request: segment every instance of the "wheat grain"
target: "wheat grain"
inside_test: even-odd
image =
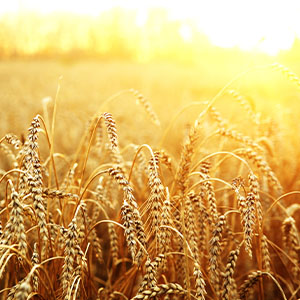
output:
[[[236,262],[240,252],[239,248],[237,248],[229,253],[229,257],[228,258],[226,267],[223,281],[222,296],[222,300],[226,300],[231,299],[231,289],[233,285],[233,276],[236,265]]]
[[[143,256],[143,251],[144,250],[140,249],[136,257],[136,243],[135,239],[138,239],[140,243],[144,246],[146,243],[146,237],[142,220],[139,212],[137,208],[138,207],[135,198],[133,194],[133,190],[124,176],[120,169],[109,168],[108,172],[118,183],[123,189],[124,195],[124,199],[123,204],[121,208],[121,212],[123,221],[123,224],[125,228],[125,233],[127,242],[133,261],[140,262]]]
[[[205,193],[207,199],[209,214],[208,214],[210,221],[209,219],[210,224],[212,224],[216,223],[218,218],[217,203],[215,195],[214,188],[212,182],[208,179],[210,179],[209,171],[211,166],[210,163],[203,161],[200,165],[200,173],[205,181],[203,184],[204,188],[202,187],[201,191],[202,195],[201,194],[202,199],[205,199]]]
[[[231,138],[246,145],[250,147],[255,151],[263,152],[263,148],[255,142],[249,137],[242,134],[234,130],[222,128],[220,128],[217,130],[217,134],[219,134],[223,136]]]
[[[267,238],[265,235],[263,235],[261,241],[262,260],[263,265],[263,269],[267,272],[271,272],[271,259],[268,247]]]
[[[103,123],[99,122],[96,132],[96,148],[99,152],[97,153],[100,153],[101,148],[103,144],[103,141],[104,137],[102,124]]]
[[[105,125],[106,125],[108,135],[111,143],[112,149],[116,149],[118,146],[118,139],[116,125],[114,119],[113,119],[111,114],[106,112],[107,113],[103,113],[102,115],[105,121]]]
[[[190,170],[191,165],[192,157],[194,153],[199,136],[199,124],[197,120],[196,120],[193,126],[191,126],[188,136],[187,140],[184,145],[182,150],[181,155],[180,161],[177,170],[176,179],[176,183],[178,187],[182,194],[184,194],[187,187],[187,181]]]
[[[293,217],[287,217],[283,222],[282,227],[283,235],[283,239],[284,245],[287,250],[287,251],[293,262],[294,263],[291,270],[294,277],[297,278],[299,274],[299,269],[298,264],[299,260],[298,253],[297,249],[299,248],[299,239],[297,230],[295,226],[295,221]]]
[[[153,264],[154,265],[156,272],[156,276],[158,280],[160,276],[162,271],[164,271],[164,268],[166,264],[166,256],[163,254],[159,254],[159,255],[155,257]]]
[[[206,223],[207,225],[209,219],[209,215],[205,208],[203,204],[203,202],[205,195],[205,189],[203,185],[202,184],[200,194],[194,194],[191,198],[192,203],[195,211],[196,217],[195,215],[197,225],[195,229],[198,242],[198,247],[200,251],[200,253],[204,253],[206,245]]]
[[[260,271],[254,271],[248,275],[248,277],[244,282],[241,287],[239,292],[240,298],[242,300],[246,299],[246,296],[247,294],[250,290],[259,280],[262,276],[264,274]]]
[[[274,63],[271,65],[271,69],[278,71],[280,71],[286,78],[292,82],[294,82],[299,88],[300,86],[300,80],[298,76],[288,68],[287,67],[282,65],[278,63]]]
[[[28,297],[31,291],[32,290],[29,282],[29,278],[28,278],[22,282],[18,287],[15,293],[15,296],[14,296],[16,300],[26,300]]]
[[[164,196],[164,188],[159,177],[158,169],[159,159],[159,153],[155,152],[154,155],[150,160],[148,169],[150,193],[148,201],[150,203],[149,207],[150,213],[149,213],[152,220],[152,224],[154,231],[155,238],[157,243],[157,247],[159,247],[159,244],[163,242],[158,239],[160,236],[161,213],[161,207],[163,202]]]
[[[131,87],[130,92],[136,97],[137,101],[137,103],[141,104],[145,109],[151,120],[156,126],[160,126],[160,122],[157,116],[157,115],[153,109],[151,104],[148,99],[145,98],[139,91],[132,88]]]
[[[79,198],[80,197],[76,194],[70,193],[55,189],[44,188],[43,187],[42,192],[43,197],[54,198],[62,199],[67,198],[75,200],[78,200]]]
[[[10,245],[15,241],[18,245],[19,251],[22,256],[26,257],[27,249],[26,235],[24,223],[24,214],[23,207],[21,203],[19,194],[15,190],[13,186],[11,186],[12,191],[11,196],[11,204],[10,202],[11,209],[9,219],[5,227],[4,232],[1,237],[1,245]],[[3,250],[4,249],[0,249],[0,255]]]
[[[90,239],[89,239],[93,248],[93,252],[94,252],[96,257],[99,262],[99,263],[103,263],[103,253],[101,245],[101,241],[97,234],[96,230],[92,230],[90,234]]]
[[[183,283],[184,287],[188,286],[187,285],[186,272],[185,259],[183,256],[179,255],[175,257],[175,268],[177,272],[176,276],[178,281],[178,282]],[[184,233],[184,222],[181,221],[180,208],[176,208],[173,214],[174,216],[174,223],[176,227],[176,228],[179,232]],[[181,237],[179,235],[175,237],[175,250],[180,253],[184,253],[184,243]],[[181,203],[176,199],[180,197],[176,197],[174,200],[178,203]]]
[[[32,290],[35,292],[37,292],[39,287],[39,271],[37,270],[35,270],[34,274],[32,276],[32,282],[33,282],[32,286]],[[35,243],[34,246],[33,253],[31,259],[31,261],[33,265],[33,267],[38,264],[39,264],[40,260],[39,255],[37,251],[37,243]]]
[[[62,271],[62,280],[63,294],[66,296],[71,283],[72,275],[74,271],[74,265],[76,258],[77,251],[76,250],[78,234],[77,230],[76,219],[72,219],[68,227],[68,230],[66,236],[64,254],[64,263]]]
[[[211,218],[211,223],[215,223],[218,218],[218,216],[216,200],[214,189],[212,184],[210,181],[206,181],[204,185],[205,185],[206,189],[207,196],[207,200],[209,207],[209,218]],[[209,178],[208,176],[207,178]]]
[[[171,204],[170,201],[169,197],[169,193],[167,190],[167,195],[166,199],[163,203],[161,217],[161,229],[159,233],[160,234],[159,239],[159,240],[163,242],[159,243],[159,249],[158,247],[159,252],[163,254],[167,253],[170,249],[171,245],[171,234],[170,229],[166,226],[172,226]]]
[[[252,193],[254,197],[255,201],[256,213],[257,221],[259,222],[259,226],[260,228],[261,224],[263,216],[262,207],[259,194],[259,184],[257,176],[255,176],[253,172],[250,172],[248,176],[249,186],[250,193]]]
[[[179,284],[175,283],[165,283],[167,284],[162,284],[155,286],[152,288],[145,290],[143,290],[140,294],[136,295],[133,299],[145,300],[153,298],[161,295],[170,294],[175,294],[184,295],[187,293],[186,292]]]
[[[135,174],[135,178],[138,184],[138,186],[141,190],[144,187],[145,183],[144,179],[146,175],[148,177],[149,177],[148,170],[148,161],[146,156],[144,152],[140,151],[139,151],[137,155],[137,160],[136,158],[137,164],[137,166]],[[135,148],[135,150],[136,152],[139,148],[137,145]]]
[[[219,265],[220,245],[222,237],[222,234],[225,223],[225,217],[222,215],[218,217],[217,222],[212,233],[212,237],[209,243],[210,244],[209,255],[210,253],[209,262],[209,266],[210,278],[214,288],[217,294],[219,294],[220,290],[220,272]]]
[[[111,252],[112,260],[114,265],[116,265],[118,260],[119,253],[118,238],[117,233],[115,227],[116,226],[112,223],[108,223],[108,230],[110,242]]]
[[[14,148],[18,150],[19,149],[22,147],[22,143],[18,138],[16,135],[12,134],[6,134],[5,137],[5,141],[9,144],[13,146]]]
[[[283,189],[278,179],[268,164],[263,158],[263,157],[257,154],[256,152],[249,148],[245,149],[237,150],[237,154],[240,155],[244,156],[253,161],[255,164],[262,172],[267,178],[270,185],[275,187],[281,195]]]
[[[137,232],[134,220],[134,212],[132,206],[131,207],[125,199],[121,209],[121,210],[123,222],[123,226],[125,227],[125,234],[128,247],[129,251],[134,262],[136,258],[137,245],[136,244],[137,235]]]
[[[157,151],[159,152],[159,157],[161,164],[165,165],[171,173],[173,173],[173,169],[172,160],[171,156],[164,150]]]
[[[74,163],[74,164],[71,169],[70,169],[66,175],[62,184],[62,188],[64,189],[72,185],[74,178],[76,170],[78,166],[78,163]]]
[[[185,216],[186,232],[186,236],[192,251],[193,256],[196,261],[199,261],[199,257],[198,240],[196,233],[195,224],[196,223],[193,205],[192,206],[192,201],[196,201],[194,199],[195,195],[192,191],[188,196],[185,205]]]
[[[217,123],[219,128],[222,128],[227,127],[227,123],[225,119],[223,118],[222,117],[220,112],[216,110],[217,109],[213,106],[211,106],[209,110],[209,112],[212,117]]]
[[[246,209],[243,218],[244,232],[245,244],[245,248],[250,257],[252,258],[252,238],[254,229],[255,221],[256,223],[255,210],[255,198],[254,194],[250,192],[250,193],[247,194],[246,201]]]
[[[11,164],[13,168],[17,168],[18,167],[18,163],[15,155],[12,150],[8,148],[5,144],[0,144],[0,148],[7,157],[11,162]]]
[[[37,151],[39,147],[38,144],[38,132],[40,127],[40,123],[38,117],[35,117],[33,120],[29,129],[28,140],[29,142],[24,160],[26,160],[24,164],[26,172],[25,183],[27,181],[29,188],[29,192],[33,200],[33,206],[36,213],[37,218],[40,232],[41,239],[45,242],[47,241],[47,233],[48,233],[46,225],[46,204],[42,196],[43,179],[41,173],[41,165],[39,157]],[[21,192],[23,190],[20,188]]]
[[[157,264],[152,263],[150,257],[147,257],[147,259],[145,265],[145,274],[137,294],[141,294],[144,290],[154,288],[157,284],[156,274],[157,270]]]
[[[205,286],[205,282],[200,267],[198,263],[195,263],[194,266],[194,272],[193,274],[195,278],[195,287],[196,291],[195,296],[197,299],[198,300],[205,300],[206,291]]]
[[[258,114],[256,114],[253,108],[253,103],[250,103],[248,98],[244,97],[241,93],[236,90],[232,89],[233,90],[228,90],[227,93],[233,97],[237,102],[239,102],[246,112],[249,117],[250,121],[251,119],[257,126],[259,123],[259,118]]]

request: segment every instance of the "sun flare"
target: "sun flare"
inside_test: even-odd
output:
[[[153,9],[159,8],[164,9],[167,13],[167,20],[182,22],[178,29],[178,33],[185,42],[192,42],[194,33],[190,26],[186,24],[186,21],[191,22],[195,25],[198,31],[205,34],[213,45],[225,48],[229,48],[236,47],[243,50],[254,52],[262,52],[271,55],[276,55],[282,50],[287,50],[291,48],[296,38],[300,37],[300,2],[295,0],[281,1],[241,1],[233,0],[221,1],[217,0],[207,1],[196,1],[188,0],[183,3],[168,0],[164,1],[139,1],[135,0],[123,1],[76,1],[71,2],[55,0],[51,1],[23,0],[12,0],[1,3],[0,10],[0,15],[15,12],[36,12],[40,14],[51,14],[57,12],[65,12],[78,15],[89,16],[95,18],[114,8],[118,8],[122,11],[135,11],[136,24],[137,28],[145,26],[149,19],[149,15]]]

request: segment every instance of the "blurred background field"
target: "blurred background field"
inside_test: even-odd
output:
[[[121,89],[132,87],[140,90],[154,102],[161,103],[160,94],[166,104],[173,102],[173,107],[189,101],[212,96],[237,74],[257,65],[264,65],[277,61],[289,67],[297,74],[300,69],[300,43],[294,17],[299,9],[292,0],[272,7],[272,16],[268,16],[267,22],[262,15],[268,8],[267,4],[249,3],[245,1],[242,7],[233,1],[226,1],[225,5],[218,1],[212,1],[210,5],[201,2],[197,5],[187,2],[187,7],[172,5],[167,1],[164,5],[153,2],[152,6],[138,4],[134,1],[128,1],[128,6],[113,0],[110,6],[97,4],[94,8],[88,1],[84,6],[75,1],[73,6],[56,3],[51,4],[28,1],[15,1],[1,6],[0,15],[1,102],[5,108],[15,95],[20,103],[28,104],[24,99],[30,99],[33,106],[44,96],[54,96],[58,78],[63,75],[61,94],[63,101],[71,101],[75,105],[80,99],[89,100],[88,107],[94,109],[93,105]],[[278,77],[269,72],[256,72],[240,79],[237,86],[254,98],[259,91],[268,105],[270,97],[274,102],[281,102],[291,95],[286,95],[286,82],[277,81]],[[217,10],[216,15],[204,15],[213,12],[214,5],[220,9],[224,9],[225,17]],[[248,16],[247,9],[249,13],[256,10],[255,22],[249,23],[252,16]],[[275,21],[277,18],[282,20],[280,29]],[[272,96],[274,84],[280,87]],[[235,4],[237,11],[230,13]]]
[[[119,61],[81,60],[77,62],[67,63],[63,61],[49,60],[19,60],[0,61],[0,90],[2,115],[1,120],[1,135],[10,132],[21,132],[25,130],[24,124],[29,124],[34,114],[42,113],[43,99],[47,97],[55,98],[57,87],[60,83],[59,99],[58,122],[74,122],[74,127],[82,127],[93,112],[97,111],[103,101],[123,90],[133,88],[139,90],[144,96],[150,100],[164,127],[170,121],[171,117],[185,105],[192,102],[209,100],[217,94],[220,89],[236,75],[250,68],[245,64],[239,64],[233,59],[224,63],[222,67],[212,60],[204,61],[203,65],[189,66],[167,63],[158,63],[144,64],[133,62]],[[281,74],[273,70],[254,70],[231,85],[251,100],[257,111],[266,111],[268,116],[272,117],[277,111],[296,114],[294,108],[298,108],[299,90]],[[117,120],[130,112],[130,123],[135,126],[144,119],[141,107],[135,105],[135,97],[129,93],[124,93],[117,97],[106,109],[113,111]],[[216,102],[216,106],[225,106],[225,115],[232,117],[238,107],[230,97],[224,96]],[[127,123],[122,120],[121,129]],[[195,113],[188,118],[192,121]]]
[[[58,80],[61,76],[60,104],[66,119],[68,114],[83,120],[104,100],[123,89],[135,88],[147,97],[153,104],[163,122],[167,122],[168,116],[164,111],[172,114],[187,102],[209,100],[227,83],[236,75],[256,66],[278,62],[289,67],[296,73],[300,74],[300,45],[297,26],[291,27],[295,21],[293,16],[299,10],[298,6],[292,7],[293,0],[281,5],[273,5],[272,15],[266,23],[261,14],[268,9],[267,4],[251,3],[245,2],[243,7],[232,1],[226,1],[226,6],[217,0],[205,6],[201,0],[196,7],[192,2],[183,7],[167,2],[163,6],[155,2],[142,5],[130,0],[127,5],[112,0],[111,5],[97,4],[94,8],[88,1],[84,6],[75,1],[73,5],[39,3],[32,1],[11,1],[11,3],[0,7],[0,81],[1,111],[6,111],[1,121],[1,135],[8,131],[19,131],[23,129],[20,124],[30,120],[34,112],[41,109],[41,100],[45,97],[55,97]],[[265,107],[269,112],[281,105],[288,110],[297,103],[298,92],[276,72],[268,70],[250,72],[234,83],[233,87],[252,99],[258,108]],[[128,95],[122,95],[115,103],[127,102],[129,106],[133,102]],[[246,13],[257,10],[256,22],[250,24],[251,17]],[[224,10],[226,17],[218,11],[210,17],[214,6]],[[221,99],[218,104],[232,105],[230,99]],[[283,21],[279,30],[276,20],[279,16]],[[230,12],[234,6],[238,10]]]

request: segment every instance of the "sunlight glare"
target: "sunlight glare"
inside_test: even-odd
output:
[[[142,27],[146,24],[149,10],[158,7],[160,7],[167,10],[169,18],[181,21],[182,24],[179,30],[180,35],[184,41],[190,41],[192,38],[192,31],[184,22],[188,20],[195,23],[200,31],[207,35],[209,39],[214,45],[226,48],[237,47],[243,50],[263,52],[267,53],[271,55],[275,55],[281,50],[289,49],[292,45],[296,36],[300,37],[300,1],[294,0],[268,1],[255,0],[249,1],[233,0],[221,1],[223,0],[199,1],[186,0],[184,3],[169,0],[161,1],[156,0],[148,1],[142,1],[133,0],[123,1],[119,0],[105,1],[73,1],[71,6],[69,1],[54,0],[50,1],[28,0],[13,0],[9,1],[3,1],[0,8],[0,15],[8,12],[29,11],[33,11],[45,14],[58,11],[89,15],[95,17],[103,12],[116,7],[126,10],[135,10],[137,14],[136,21],[136,26]]]
[[[180,36],[182,37],[185,42],[187,42],[191,41],[192,37],[192,32],[190,27],[186,24],[182,24],[180,27],[179,32]]]

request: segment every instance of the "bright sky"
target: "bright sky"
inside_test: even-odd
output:
[[[255,51],[262,51],[274,55],[281,49],[290,49],[296,36],[300,37],[300,0],[208,0],[187,0],[183,1],[165,0],[125,0],[96,1],[94,0],[75,0],[71,1],[63,0],[14,0],[6,1],[2,0],[0,6],[0,14],[22,10],[27,10],[48,13],[56,11],[70,12],[78,14],[84,14],[95,16],[106,10],[116,7],[120,7],[131,10],[136,9],[140,17],[138,22],[143,22],[143,18],[147,18],[147,12],[149,8],[158,7],[163,7],[168,10],[170,18],[175,19],[184,20],[191,19],[196,23],[201,31],[205,33],[214,44],[223,47],[232,47],[236,46],[242,49]],[[185,26],[181,28],[180,34],[186,39],[190,38],[188,28]]]

